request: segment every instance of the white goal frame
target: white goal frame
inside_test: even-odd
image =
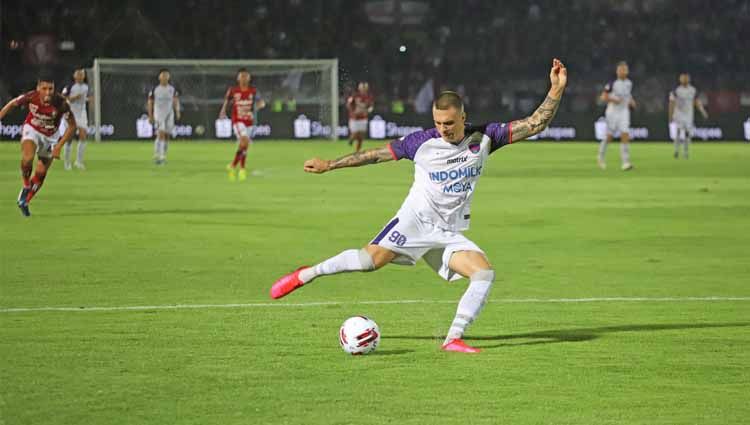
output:
[[[289,66],[290,70],[297,66],[313,66],[330,67],[330,88],[331,102],[330,106],[331,140],[335,141],[338,139],[337,130],[339,123],[339,95],[338,72],[338,59],[289,60],[285,59],[271,60],[249,59],[217,60],[195,59],[153,59],[95,58],[93,65],[94,117],[95,138],[97,142],[101,141],[101,65],[143,65],[169,67],[185,65],[189,66],[204,65],[240,67],[248,67],[268,65],[275,66]]]

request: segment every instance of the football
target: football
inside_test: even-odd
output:
[[[359,355],[371,353],[377,348],[380,340],[380,331],[378,325],[372,320],[364,316],[355,316],[346,320],[340,328],[339,335],[339,341],[342,348],[346,353],[353,355]]]

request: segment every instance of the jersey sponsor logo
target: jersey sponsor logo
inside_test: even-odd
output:
[[[473,186],[471,182],[454,182],[456,183],[448,184],[443,186],[443,193],[459,193],[471,191]]]
[[[468,156],[461,156],[463,157],[459,157],[447,160],[447,164],[452,164],[464,162],[468,159]]]
[[[464,178],[472,178],[480,176],[482,170],[482,166],[475,167],[474,166],[457,169],[458,170],[443,171],[429,172],[429,177],[431,181],[436,182],[443,182],[449,180],[454,180]]]
[[[478,143],[471,143],[469,146],[469,150],[473,153],[475,154],[479,152],[480,150],[480,144]]]

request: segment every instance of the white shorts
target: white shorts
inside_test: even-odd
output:
[[[154,126],[157,131],[166,132],[167,134],[171,134],[174,128],[174,114],[170,113],[169,115],[163,116],[154,115]]]
[[[677,119],[673,121],[674,127],[674,136],[671,138],[674,139],[677,137],[683,138],[688,137],[693,137],[694,126],[692,122],[685,120],[681,120]]]
[[[88,123],[87,114],[86,110],[81,112],[73,112],[73,116],[76,122],[77,129],[78,128],[82,128],[80,129],[88,130]]]
[[[367,133],[368,127],[368,119],[349,119],[349,128],[351,133],[362,132]]]
[[[246,137],[251,138],[253,126],[248,127],[245,123],[241,122],[237,122],[232,125],[236,137],[238,140],[242,137]]]
[[[453,271],[448,267],[452,254],[459,251],[473,251],[485,254],[476,244],[459,232],[447,231],[419,220],[413,212],[402,209],[381,231],[371,243],[380,246],[396,253],[393,263],[403,265],[414,265],[421,258],[445,280],[456,280],[463,277]]]
[[[36,153],[39,158],[51,158],[53,148],[57,143],[60,135],[57,133],[53,136],[47,136],[38,131],[29,124],[24,124],[22,131],[21,141],[30,140],[36,145]]]
[[[629,114],[613,113],[606,113],[605,116],[607,124],[607,133],[616,136],[620,135],[623,133],[629,133],[630,125],[630,119]]]

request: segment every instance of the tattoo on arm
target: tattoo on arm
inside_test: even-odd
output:
[[[560,103],[561,98],[554,99],[548,95],[542,104],[536,110],[532,115],[526,118],[512,122],[513,141],[520,141],[534,135],[538,134],[546,128],[555,115]]]
[[[384,147],[358,152],[330,161],[329,164],[331,170],[339,168],[354,167],[390,161],[394,160],[387,145]]]

